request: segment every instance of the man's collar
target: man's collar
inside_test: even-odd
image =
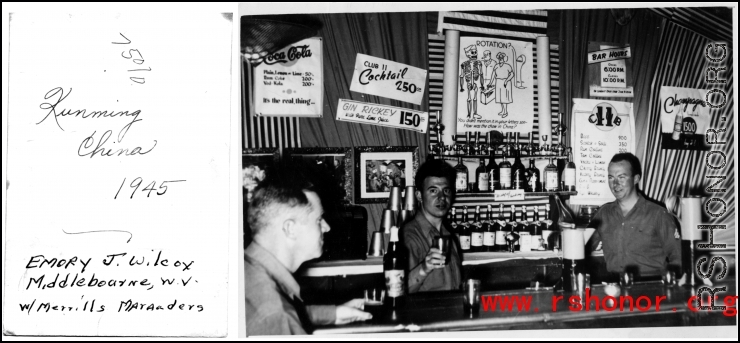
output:
[[[284,293],[291,297],[295,296],[300,299],[300,287],[288,269],[275,258],[273,254],[254,241],[245,249],[245,259],[249,259],[261,265],[265,270],[277,283]]]

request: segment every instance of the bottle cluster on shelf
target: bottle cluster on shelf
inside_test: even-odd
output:
[[[457,216],[458,208],[454,207],[450,210],[447,220],[450,228],[459,241],[459,245],[463,253],[470,252],[502,252],[560,250],[559,234],[552,233],[560,231],[554,221],[549,219],[550,205],[541,206],[520,206],[510,205],[508,213],[503,204],[499,204],[498,211],[494,211],[494,206],[490,203],[485,212],[481,212],[481,206],[476,206],[474,214],[470,214],[467,206],[462,206],[462,216]]]
[[[492,192],[498,190],[522,189],[526,192],[533,192],[576,191],[576,166],[572,159],[572,151],[569,147],[566,151],[567,160],[556,165],[553,161],[553,157],[549,157],[549,163],[542,172],[535,166],[535,159],[529,159],[529,168],[525,168],[521,160],[521,150],[510,150],[503,156],[510,156],[514,157],[513,165],[507,158],[503,158],[500,163],[496,163],[496,156],[492,149],[487,165],[483,157],[479,157],[479,165],[475,171],[475,178],[471,182],[468,169],[463,162],[463,157],[459,156],[455,167],[456,173],[455,188],[458,193],[465,193]]]

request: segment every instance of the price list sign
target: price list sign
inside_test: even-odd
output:
[[[632,104],[624,102],[578,99],[574,99],[573,114],[574,122],[573,153],[574,161],[577,167],[576,178],[578,195],[571,198],[571,204],[600,205],[615,200],[608,186],[608,163],[616,153],[635,152],[634,134],[635,130],[632,112]]]
[[[420,105],[423,97],[426,81],[427,71],[416,67],[384,59],[362,54],[357,54],[353,77],[350,89],[351,91],[370,94]]]
[[[351,122],[411,130],[423,133],[426,133],[428,125],[428,112],[424,112],[384,105],[360,102],[351,100],[339,99],[337,114],[336,120],[341,121]]]
[[[322,117],[323,82],[322,77],[322,38],[315,37],[303,40],[265,57],[264,62],[256,67],[253,72],[255,116],[287,116]]]

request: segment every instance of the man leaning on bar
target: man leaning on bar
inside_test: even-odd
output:
[[[620,273],[627,272],[634,273],[636,277],[649,278],[662,275],[669,270],[674,271],[680,276],[681,266],[681,252],[680,235],[675,218],[663,207],[648,200],[638,192],[637,186],[643,176],[639,159],[631,153],[620,153],[613,156],[608,167],[608,184],[616,200],[602,206],[591,221],[597,227],[587,246],[594,247],[602,242],[607,271],[611,273]]]
[[[425,162],[418,170],[415,177],[416,196],[420,205],[415,217],[403,226],[402,232],[404,244],[409,253],[409,262],[408,289],[409,293],[433,291],[458,290],[461,284],[461,260],[453,237],[449,228],[445,226],[443,220],[451,207],[453,199],[453,188],[455,177],[455,170],[443,160],[436,159]],[[448,262],[440,249],[432,248],[433,236],[450,236],[450,259]]]
[[[252,335],[280,335],[312,333],[313,325],[344,324],[354,321],[371,319],[371,315],[358,309],[363,305],[363,299],[355,299],[343,305],[312,306],[304,304],[301,298],[299,285],[292,275],[303,262],[322,256],[323,234],[331,229],[323,218],[323,208],[319,197],[310,184],[302,184],[301,178],[283,176],[279,175],[258,186],[248,208],[248,222],[252,230],[253,241],[245,251],[245,281],[247,334]]]

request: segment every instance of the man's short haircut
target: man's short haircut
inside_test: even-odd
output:
[[[625,161],[629,163],[631,167],[632,176],[638,175],[642,175],[642,171],[641,164],[639,160],[636,156],[631,153],[618,153],[613,156],[610,163],[615,163]]]
[[[301,208],[308,214],[312,209],[311,205],[305,193],[307,191],[315,191],[311,184],[294,175],[293,177],[281,176],[272,177],[267,179],[255,189],[252,199],[249,204],[247,220],[253,237],[269,227],[270,221],[279,216],[284,211],[296,208]]]
[[[433,160],[429,160],[422,164],[415,176],[415,183],[416,189],[423,192],[424,180],[428,177],[442,177],[447,178],[450,186],[454,188],[455,176],[455,169],[442,159],[435,159]]]

